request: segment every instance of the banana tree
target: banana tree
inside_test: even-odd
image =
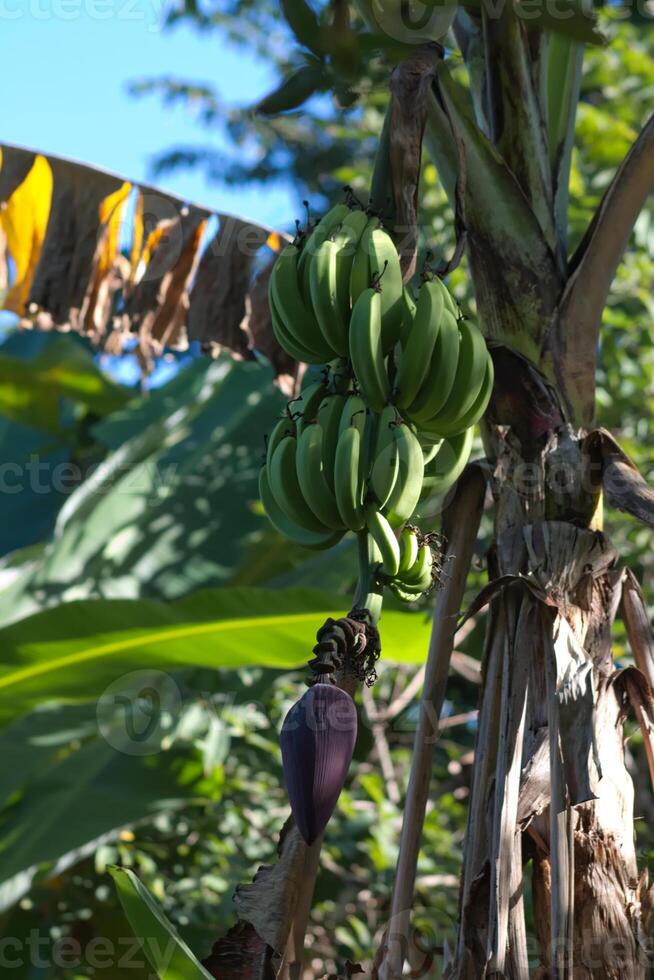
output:
[[[357,9],[368,31],[353,29],[346,5],[335,3],[320,21],[311,7],[287,0],[283,11],[307,54],[307,64],[261,104],[266,113],[297,107],[313,92],[332,86],[343,100],[358,52],[382,49],[390,70],[391,95],[372,185],[377,204],[387,202],[408,278],[414,273],[420,209],[418,186],[423,143],[436,167],[455,211],[458,246],[450,266],[465,248],[481,323],[495,364],[495,390],[481,429],[486,459],[468,467],[442,520],[454,557],[448,582],[438,594],[391,907],[371,975],[386,980],[400,977],[412,948],[411,907],[434,746],[434,720],[441,710],[456,626],[484,501],[492,501],[494,541],[487,557],[489,583],[472,607],[489,609],[477,738],[459,903],[457,942],[445,957],[448,977],[645,977],[652,896],[636,857],[632,781],[625,764],[623,718],[631,703],[652,760],[654,646],[641,592],[603,531],[603,502],[654,527],[654,495],[609,432],[595,428],[595,383],[603,308],[636,220],[654,186],[654,118],[644,123],[573,255],[568,248],[568,193],[584,47],[599,40],[592,17],[571,4],[560,15],[472,3],[456,10],[427,6],[419,23],[412,6],[360,2]],[[303,942],[319,860],[320,840],[307,847],[291,823],[281,837],[278,862],[235,893],[240,922],[216,946],[208,963],[216,976],[302,976]],[[612,657],[611,628],[621,603],[637,666],[618,671]],[[434,43],[449,27],[461,55]],[[525,899],[530,888],[535,936],[527,933]]]

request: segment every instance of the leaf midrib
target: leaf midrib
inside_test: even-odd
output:
[[[193,636],[234,631],[242,628],[262,630],[269,626],[300,623],[314,621],[322,616],[328,615],[331,611],[315,610],[303,613],[238,618],[223,621],[195,624],[181,627],[164,629],[105,644],[48,660],[44,663],[37,663],[13,672],[0,678],[0,689],[8,688],[17,683],[57,670],[91,660],[97,659],[147,643],[172,640]]]

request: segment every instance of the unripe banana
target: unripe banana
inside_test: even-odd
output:
[[[403,294],[403,304],[402,327],[400,339],[404,342],[411,328],[416,311],[416,302],[414,299],[412,291],[409,286],[404,285]]]
[[[437,427],[442,431],[444,435],[450,438],[475,425],[481,418],[485,412],[492,394],[494,381],[494,368],[492,360],[489,355],[486,367],[486,372],[481,389],[474,403],[468,411],[461,416],[452,424],[441,422],[440,417],[437,421]]]
[[[377,283],[381,291],[381,325],[383,354],[388,353],[399,339],[402,327],[405,307],[404,302],[404,289],[398,252],[390,236],[381,227],[372,231],[369,242],[370,248],[370,269],[373,282]]]
[[[437,279],[438,284],[442,293],[445,307],[451,313],[455,320],[458,320],[460,314],[458,306],[454,298],[445,284],[441,279]]]
[[[474,404],[481,390],[484,380],[489,357],[483,336],[479,330],[470,320],[459,320],[460,341],[459,356],[455,378],[451,393],[443,407],[428,422],[429,429],[445,435],[443,428],[450,432],[455,426],[461,431],[460,421]]]
[[[282,439],[288,436],[295,436],[296,432],[296,426],[292,417],[286,412],[275,424],[266,441],[266,466],[270,466],[272,456]]]
[[[293,542],[304,547],[319,550],[330,548],[342,538],[344,532],[326,532],[320,533],[308,530],[290,520],[278,505],[272,493],[266,467],[262,467],[259,477],[259,492],[263,507],[269,520],[278,532]]]
[[[321,244],[311,261],[309,278],[311,299],[314,312],[323,336],[333,352],[342,356],[348,354],[348,325],[349,309],[344,308],[344,301],[349,303],[349,288],[342,296],[342,289],[339,293],[338,258],[338,245],[329,239]]]
[[[468,461],[473,443],[473,427],[469,427],[462,433],[444,440],[439,451],[431,462],[426,465],[423,483],[423,494],[440,494],[446,492],[458,479]]]
[[[296,245],[288,245],[282,250],[272,270],[269,283],[269,295],[276,314],[287,332],[295,342],[313,353],[313,360],[309,363],[319,363],[331,360],[334,356],[334,352],[324,339],[312,310],[307,307],[299,288],[297,266],[299,251]]]
[[[443,293],[437,281],[427,281],[422,284],[414,318],[406,339],[402,341],[402,347],[395,382],[395,386],[397,390],[396,401],[401,408],[408,408],[414,400],[429,373],[431,360],[439,333],[444,305],[443,300]]]
[[[402,586],[402,584],[396,579],[394,579],[387,583],[386,583],[394,595],[401,601],[408,603],[414,602],[420,598],[424,591],[425,590],[414,590],[410,591]]]
[[[424,461],[422,449],[418,440],[408,425],[400,424],[393,429],[393,438],[397,442],[399,454],[399,473],[392,492],[384,509],[384,512],[392,526],[399,526],[410,519],[419,501],[421,492],[424,472]]]
[[[314,514],[325,526],[334,530],[343,530],[344,526],[339,514],[334,494],[328,484],[324,470],[323,455],[323,433],[319,424],[315,423],[307,426],[298,440],[296,458],[297,475],[300,488],[306,502]]]
[[[299,396],[292,404],[292,410],[296,410],[299,414],[297,420],[297,432],[299,437],[307,426],[316,420],[318,410],[327,393],[327,386],[321,379],[306,386],[308,387],[302,389]]]
[[[380,454],[384,447],[390,443],[393,439],[393,430],[397,424],[401,424],[401,418],[395,406],[387,404],[379,415],[375,416],[376,424],[372,452],[372,457],[375,458]]]
[[[349,345],[353,369],[366,401],[374,411],[381,412],[389,399],[390,385],[383,354],[382,341],[381,295],[375,288],[368,288],[360,295],[353,308],[350,324]]]
[[[330,489],[334,491],[334,475],[335,459],[340,429],[341,418],[347,399],[345,395],[338,393],[325,397],[318,411],[318,421],[321,426],[323,434],[323,446],[322,451],[324,472]]]
[[[400,549],[396,535],[388,521],[375,505],[371,504],[366,509],[366,525],[382,557],[382,567],[384,574],[392,578],[396,576],[399,568],[400,558]]]
[[[418,555],[414,563],[401,577],[401,585],[409,591],[414,588],[423,591],[431,585],[433,557],[429,543],[423,542],[419,548]]]
[[[351,311],[350,292],[350,275],[357,247],[368,222],[365,212],[352,210],[333,234],[320,245],[311,263],[310,284],[312,304],[323,336],[336,353],[342,356],[348,356],[348,330]]]
[[[334,487],[337,505],[340,516],[345,526],[351,530],[356,531],[361,530],[365,523],[363,511],[363,493],[360,476],[361,434],[359,430],[355,425],[351,425],[340,434],[337,446],[334,471]]]
[[[412,528],[406,527],[402,530],[399,541],[400,549],[400,561],[398,571],[398,576],[401,580],[403,574],[414,565],[418,557],[419,545],[417,536],[415,532]]]
[[[370,487],[377,501],[377,505],[380,510],[385,507],[394,488],[399,472],[399,453],[397,441],[391,439],[380,451],[378,455],[374,458],[370,475]]]
[[[435,438],[434,441],[422,438],[424,434],[421,430],[420,435],[421,442],[423,445],[423,455],[425,467],[436,457],[443,443],[443,438]]]
[[[353,260],[350,277],[350,300],[352,309],[361,294],[372,285],[372,274],[370,266],[370,241],[373,231],[379,227],[379,218],[370,217],[362,234]]]
[[[421,423],[432,419],[447,401],[454,384],[459,356],[460,335],[457,323],[449,311],[444,310],[441,319],[441,326],[435,343],[428,373],[417,396],[407,410],[408,417],[420,427]]]
[[[310,271],[311,261],[320,246],[349,215],[350,209],[347,204],[343,203],[334,206],[319,220],[305,242],[298,260],[298,279],[305,302],[310,303]]]
[[[363,438],[368,413],[368,409],[365,401],[359,394],[350,394],[346,400],[341,415],[339,430],[339,435],[352,425],[356,426]]]
[[[366,212],[361,210],[351,210],[349,214],[338,229],[334,232],[333,238],[339,249],[339,254],[349,261],[347,283],[349,293],[349,273],[363,234],[370,223],[370,219]]]
[[[283,349],[287,353],[295,360],[299,362],[311,364],[323,362],[319,355],[314,351],[297,341],[287,328],[282,318],[276,309],[274,303],[271,289],[269,292],[269,306],[273,331],[278,342]]]
[[[273,496],[282,512],[293,522],[308,530],[324,534],[329,530],[324,523],[317,518],[305,500],[297,478],[296,457],[297,440],[292,437],[283,438],[273,453],[268,471],[268,479]]]

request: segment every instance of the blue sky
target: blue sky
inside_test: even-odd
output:
[[[225,46],[217,35],[201,34],[184,25],[164,32],[160,28],[162,0],[2,0],[3,57],[0,61],[0,86],[5,95],[0,140],[74,158],[115,171],[134,180],[148,180],[148,161],[155,153],[174,144],[192,143],[221,145],[217,133],[199,128],[184,108],[164,108],[156,96],[134,99],[125,90],[129,79],[167,74],[215,84],[222,99],[233,104],[250,104],[267,91],[273,81],[267,67]],[[298,208],[289,188],[230,188],[207,184],[199,173],[182,172],[159,179],[158,186],[212,208],[240,214],[273,226],[287,226]]]

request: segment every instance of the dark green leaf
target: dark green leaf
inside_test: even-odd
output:
[[[324,69],[316,64],[308,64],[301,67],[291,75],[275,90],[258,103],[255,108],[257,112],[263,115],[273,115],[299,108],[316,92],[326,87],[327,82]]]
[[[291,29],[300,43],[315,54],[319,55],[323,53],[323,46],[321,42],[321,28],[317,16],[306,0],[281,0],[282,12]]]
[[[115,883],[121,904],[135,934],[140,941],[147,958],[161,980],[211,980],[210,974],[202,966],[165,916],[161,908],[133,872],[124,868],[113,867],[109,869]]]

